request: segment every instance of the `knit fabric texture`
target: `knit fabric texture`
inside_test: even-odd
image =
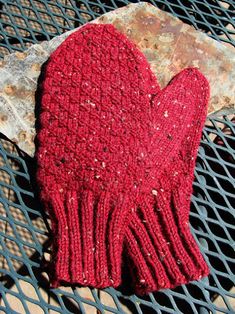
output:
[[[189,231],[188,218],[195,160],[201,134],[201,130],[205,120],[209,91],[208,81],[197,69],[186,69],[176,76],[168,86],[161,91],[145,57],[129,40],[111,25],[88,24],[70,35],[52,54],[45,69],[41,101],[40,126],[37,137],[38,145],[36,156],[38,162],[37,177],[41,199],[52,220],[52,226],[54,250],[52,281],[53,287],[66,282],[101,288],[109,286],[116,287],[120,285],[123,247],[133,265],[133,281],[136,292],[142,293],[175,286],[208,275],[208,269],[195,241]]]
[[[173,288],[179,285],[188,283],[193,280],[197,280],[209,274],[209,270],[189,229],[189,214],[195,163],[203,126],[207,115],[207,105],[209,97],[209,85],[204,76],[196,69],[185,70],[178,74],[166,88],[156,96],[160,107],[167,89],[174,98],[169,103],[177,108],[178,114],[184,116],[186,111],[191,111],[190,122],[183,121],[180,131],[175,132],[175,116],[167,114],[172,123],[173,131],[166,133],[170,141],[174,141],[178,135],[181,139],[179,145],[175,147],[174,152],[170,157],[165,159],[165,163],[157,175],[153,192],[154,198],[148,196],[142,199],[141,205],[134,211],[125,236],[126,251],[129,256],[130,264],[135,290],[139,294],[144,294],[166,288]],[[159,123],[158,111],[155,118],[158,123],[158,132],[164,132],[163,125]],[[184,89],[180,88],[183,83]]]

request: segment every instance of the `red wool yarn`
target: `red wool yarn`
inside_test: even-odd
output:
[[[166,159],[166,163],[157,175],[155,188],[152,192],[154,197],[143,198],[138,208],[132,215],[125,237],[125,243],[130,264],[135,290],[138,294],[144,294],[166,288],[173,288],[179,285],[188,283],[193,280],[197,280],[209,274],[209,269],[202,256],[197,244],[192,235],[189,228],[189,214],[195,163],[203,126],[207,115],[207,105],[209,97],[209,86],[204,76],[196,69],[186,69],[176,76],[166,89],[159,93],[157,97],[161,104],[167,88],[173,96],[180,90],[180,84],[184,85],[184,91],[180,91],[181,96],[185,93],[181,101],[179,96],[170,104],[182,108],[182,116],[187,111],[191,111],[192,115],[189,122],[184,122],[184,128],[176,132],[174,123],[176,116],[171,119],[173,130],[168,135],[169,141],[174,141],[176,136],[180,136],[181,140],[173,155]],[[159,125],[159,132],[162,132],[162,125]],[[156,121],[159,121],[159,117],[155,116]]]
[[[40,126],[37,137],[38,145],[36,156],[38,162],[37,177],[41,199],[51,218],[54,244],[54,272],[52,280],[53,286],[57,286],[63,282],[73,283],[100,288],[109,286],[118,287],[121,281],[121,260],[124,244],[129,258],[134,262],[133,279],[136,291],[142,293],[178,285],[208,274],[208,269],[195,242],[190,233],[188,225],[188,216],[193,177],[195,158],[206,113],[206,108],[209,96],[209,88],[207,80],[198,70],[190,68],[183,71],[165,88],[161,91],[145,57],[129,40],[111,25],[88,24],[70,35],[52,54],[46,67],[42,87]]]

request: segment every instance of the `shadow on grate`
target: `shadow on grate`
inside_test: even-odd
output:
[[[130,3],[135,3],[140,1],[115,0],[81,1],[70,0],[52,1],[44,1],[22,0],[18,1],[0,0],[0,57],[2,57],[10,52],[17,51],[23,51],[31,45],[42,41],[52,39],[53,37],[71,29],[75,28],[112,10]],[[235,46],[235,33],[234,29],[235,5],[233,0],[220,1],[216,0],[207,0],[203,1],[197,0],[188,1],[176,0],[147,0],[149,2],[170,13],[178,17],[183,21],[205,32],[210,36],[227,44]]]
[[[165,290],[142,297],[132,294],[124,287],[117,290],[110,288],[101,290],[68,286],[57,289],[50,289],[46,265],[50,259],[50,223],[48,217],[34,195],[31,181],[35,168],[34,161],[18,151],[14,145],[2,137],[0,147],[0,312],[7,313],[133,313],[234,313],[235,296],[234,281],[235,277],[234,231],[235,220],[234,215],[235,175],[234,149],[235,122],[232,115],[215,116],[208,119],[204,129],[197,161],[190,219],[192,231],[210,267],[211,273],[209,278],[205,278],[201,281],[181,286],[173,290]],[[124,277],[129,274],[124,272]]]

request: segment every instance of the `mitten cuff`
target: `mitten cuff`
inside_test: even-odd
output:
[[[124,221],[121,212],[118,208],[110,210],[110,194],[105,192],[96,199],[91,191],[84,191],[81,193],[74,191],[68,191],[64,196],[62,188],[51,198],[49,213],[52,213],[51,217],[53,222],[52,228],[54,236],[53,263],[53,271],[52,286],[56,287],[64,283],[73,283],[100,288],[111,286],[116,287],[120,285],[121,277],[121,259],[123,234],[121,232]]]
[[[144,294],[162,289],[173,288],[179,285],[188,283],[194,280],[198,280],[209,274],[209,269],[201,253],[197,244],[190,231],[188,221],[188,216],[182,217],[182,213],[179,215],[180,209],[175,208],[175,213],[170,206],[165,205],[163,210],[161,210],[161,202],[166,202],[165,196],[158,196],[158,205],[150,200],[141,206],[144,210],[139,209],[133,216],[126,233],[125,242],[126,248],[131,261],[130,268],[132,268],[133,278],[135,281],[135,291],[140,294]],[[172,202],[169,199],[169,204]]]

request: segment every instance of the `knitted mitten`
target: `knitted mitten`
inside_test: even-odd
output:
[[[121,278],[121,258],[124,234],[132,210],[136,208],[137,185],[143,182],[148,163],[146,158],[151,147],[149,143],[152,134],[156,132],[151,123],[150,101],[152,96],[160,90],[153,75],[149,69],[149,66],[142,53],[112,26],[90,24],[71,34],[52,54],[46,67],[44,80],[42,84],[41,97],[40,129],[37,136],[38,144],[36,156],[38,164],[37,177],[41,199],[51,218],[54,245],[53,254],[53,274],[52,283],[55,287],[63,281],[96,287],[119,286]]]
[[[122,35],[110,25],[87,25],[68,37],[52,55],[47,65],[42,90],[42,97],[40,121],[41,125],[38,135],[38,148],[36,156],[38,161],[37,177],[40,189],[41,198],[51,217],[54,240],[54,287],[62,281],[74,282],[95,287],[119,286],[121,277],[121,258],[124,234],[130,247],[139,254],[141,242],[151,244],[152,233],[142,224],[143,231],[137,247],[132,237],[139,232],[139,218],[146,214],[146,222],[151,216],[155,225],[159,227],[159,222],[154,214],[157,202],[156,197],[166,177],[164,172],[165,166],[171,164],[189,124],[192,123],[195,107],[201,95],[203,85],[197,80],[191,80],[198,74],[196,70],[190,69],[183,72],[156,98],[159,88],[144,56]],[[137,265],[138,275],[142,285],[146,273],[152,275],[153,271],[161,272],[161,262],[155,265],[158,247],[153,241],[153,259],[149,260],[149,250],[147,254],[147,266]],[[153,281],[160,288],[162,282],[151,278],[149,288],[153,288]],[[174,214],[167,206],[165,221]],[[168,239],[167,229],[162,237]],[[156,267],[149,270],[149,264]],[[166,190],[172,188],[166,184]],[[129,254],[133,259],[133,254],[129,250]]]
[[[126,249],[130,257],[133,277],[136,293],[143,294],[165,288],[172,288],[178,285],[187,283],[192,280],[196,280],[209,274],[209,270],[189,229],[189,220],[190,200],[194,175],[195,161],[200,140],[202,130],[206,117],[209,94],[209,87],[206,79],[197,69],[186,69],[173,79],[169,86],[164,89],[157,97],[158,101],[156,111],[153,118],[156,123],[156,132],[163,132],[169,144],[169,154],[165,151],[165,166],[161,160],[161,146],[155,159],[157,170],[155,174],[155,185],[152,191],[153,197],[141,198],[139,208],[132,213],[132,217],[125,236]],[[180,126],[175,123],[190,111],[192,114],[190,120]],[[171,147],[173,142],[180,137],[181,141],[177,141],[179,145],[175,148],[173,154]],[[159,116],[160,112],[165,117],[165,121]]]

